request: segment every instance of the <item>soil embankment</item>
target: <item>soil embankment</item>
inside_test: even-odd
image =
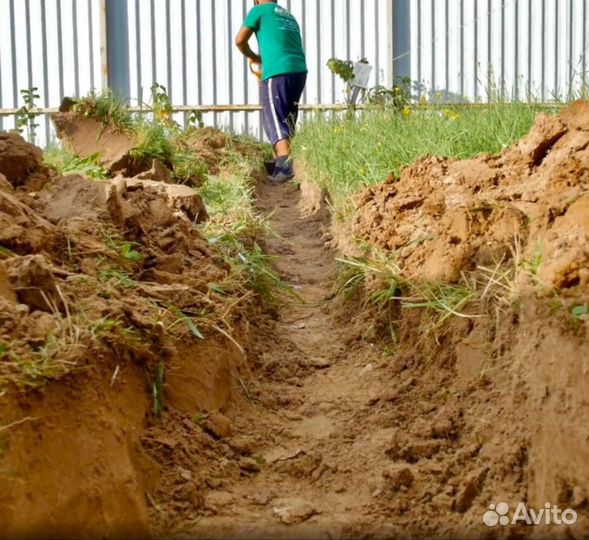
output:
[[[183,498],[185,511],[199,509],[207,472],[220,456],[193,418],[198,414],[218,414],[241,397],[240,375],[247,376],[247,365],[235,338],[246,341],[243,315],[252,305],[228,264],[193,225],[207,218],[200,195],[187,186],[123,177],[98,182],[78,175],[62,176],[42,163],[42,152],[15,134],[0,134],[0,404],[0,537],[137,537],[151,534],[150,509],[159,515]],[[189,457],[180,463],[179,452],[186,440],[192,444]],[[226,286],[226,296],[213,292],[209,283]],[[156,502],[160,489],[166,493],[163,502]],[[174,426],[173,437],[166,432]]]

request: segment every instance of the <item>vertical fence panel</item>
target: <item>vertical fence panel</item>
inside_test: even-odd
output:
[[[35,104],[40,107],[57,107],[64,96],[85,94],[95,87],[101,88],[96,82],[100,61],[96,39],[100,32],[99,19],[96,15],[99,0],[0,0],[0,108],[17,109],[24,104],[21,91],[36,87],[39,97]],[[44,116],[37,119],[36,144],[45,145],[51,140],[50,121]],[[0,116],[0,129],[12,129],[16,127],[15,116]]]
[[[249,73],[246,62],[234,48],[233,39],[252,4],[247,0],[117,0],[106,3],[110,13],[115,15],[102,26],[101,6],[104,0],[1,0],[0,6],[0,107],[15,109],[22,104],[20,90],[34,86],[39,88],[41,107],[57,107],[65,95],[84,95],[93,90],[101,91],[106,63],[100,46],[105,38],[110,46],[109,81],[128,95],[130,105],[137,106],[150,101],[149,89],[156,82],[165,86],[174,105],[249,104],[260,102],[257,82]],[[391,80],[392,68],[386,54],[389,41],[386,0],[286,0],[285,6],[291,10],[301,25],[309,67],[309,79],[303,102],[312,104],[342,102],[344,84],[326,68],[327,60],[332,57],[356,61],[365,55],[374,66],[371,84]],[[206,124],[217,123],[233,130],[261,136],[260,113],[205,113]],[[42,119],[42,144],[50,137],[49,121]],[[0,128],[14,128],[14,117],[0,117]],[[184,120],[186,115],[177,115],[177,119]]]
[[[446,94],[449,99],[453,96],[470,101],[493,98],[514,99],[539,99],[545,101],[555,99],[568,99],[579,93],[582,86],[587,84],[586,58],[587,50],[587,0],[410,0],[411,12],[407,24],[416,35],[411,38],[411,78],[423,84],[429,97]],[[406,51],[395,50],[394,56],[398,57]]]

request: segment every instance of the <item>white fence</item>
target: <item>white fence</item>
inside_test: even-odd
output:
[[[410,52],[410,75],[413,80],[421,81],[430,94],[441,93],[459,99],[465,97],[472,101],[486,101],[489,96],[520,100],[535,99],[543,101],[573,98],[589,80],[586,61],[588,42],[588,0],[411,0],[410,27],[405,38]]]
[[[406,76],[423,84],[422,94],[459,100],[486,101],[491,91],[507,99],[526,99],[531,95],[543,101],[573,96],[587,79],[586,53],[588,44],[587,11],[589,0],[282,0],[300,21],[310,70],[303,104],[330,104],[343,100],[343,85],[325,67],[329,57],[356,60],[365,56],[375,67],[371,84],[392,85],[393,76]],[[252,1],[246,0],[0,0],[0,110],[7,112],[22,105],[20,90],[37,86],[40,107],[57,108],[63,96],[80,96],[109,83],[125,94],[133,106],[148,102],[150,85],[157,82],[167,87],[174,106],[251,105],[259,103],[257,84],[232,42]],[[256,111],[208,112],[204,117],[205,122],[260,136],[260,113]],[[44,144],[51,135],[49,122],[40,118],[39,143]],[[15,126],[14,116],[0,116],[0,129],[11,129]]]

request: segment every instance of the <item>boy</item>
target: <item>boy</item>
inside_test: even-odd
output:
[[[293,134],[298,114],[298,103],[305,85],[307,74],[307,69],[299,25],[294,17],[285,9],[277,5],[276,0],[254,0],[255,6],[248,14],[236,38],[236,47],[253,63],[260,64],[262,69],[261,80],[261,91],[265,132],[274,147],[277,158],[274,173],[268,177],[269,181],[276,184],[290,181],[294,176],[292,164],[289,158],[290,150],[290,140]],[[261,54],[253,52],[248,42],[255,32]]]

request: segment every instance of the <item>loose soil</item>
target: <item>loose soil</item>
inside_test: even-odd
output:
[[[0,134],[0,417],[0,537],[132,537],[150,534],[149,501],[161,486],[166,487],[165,456],[160,453],[161,424],[154,410],[154,384],[159,365],[165,365],[165,382],[160,393],[171,416],[166,426],[187,423],[198,411],[222,411],[240,392],[238,380],[248,374],[243,354],[236,345],[247,319],[245,313],[255,316],[257,309],[223,257],[206,241],[194,225],[207,218],[201,197],[187,186],[123,177],[98,182],[76,175],[62,176],[42,165],[42,152],[15,134]],[[226,284],[229,297],[222,297],[210,289],[209,283]],[[206,456],[204,442],[194,452]],[[194,430],[203,432],[195,422]]]
[[[587,191],[587,171],[580,154],[588,146],[584,104],[559,119],[541,118],[529,137],[500,156],[450,164],[431,158],[407,170],[399,181],[372,188],[360,197],[354,233],[392,254],[398,227],[431,227],[433,235],[447,236],[448,220],[466,208],[465,225],[444,244],[448,261],[441,274],[431,275],[439,245],[428,237],[399,261],[416,279],[457,281],[455,270],[474,271],[470,261],[510,263],[508,243],[519,236],[525,258],[540,237],[549,271],[538,268],[550,294],[527,281],[517,285],[518,298],[481,304],[471,318],[453,317],[442,326],[433,324],[428,310],[405,310],[394,304],[383,314],[359,296],[349,301],[334,297],[336,246],[349,245],[346,228],[332,225],[325,198],[312,184],[271,186],[260,180],[256,191],[259,209],[268,216],[276,234],[263,239],[264,249],[275,257],[278,271],[296,293],[264,311],[244,306],[235,313],[232,339],[193,340],[187,334],[157,339],[149,351],[132,349],[125,364],[117,347],[97,347],[98,365],[30,393],[10,393],[0,406],[1,426],[0,437],[0,470],[10,489],[0,492],[0,536],[50,536],[125,537],[149,534],[193,538],[459,538],[586,537],[589,530],[588,393],[587,322],[571,317],[571,307],[587,301],[586,252],[579,240],[587,237],[587,223],[579,209]],[[169,216],[187,211],[165,192],[148,185],[135,192],[132,182],[123,189],[113,180],[105,200],[102,193],[67,198],[86,202],[84,220],[64,212],[68,204],[57,205],[64,181],[76,186],[84,180],[53,179],[32,201],[21,172],[0,185],[4,211],[21,226],[6,236],[15,255],[0,265],[0,298],[14,313],[1,321],[4,333],[20,312],[37,321],[48,297],[60,302],[55,283],[65,288],[63,231],[75,230],[88,243],[93,224],[105,221],[165,266],[139,267],[133,275],[141,284],[140,294],[115,295],[116,305],[149,335],[158,332],[142,299],[171,295],[184,310],[206,281],[203,272],[219,280],[227,270],[204,240]],[[512,508],[521,501],[540,509],[548,502],[576,509],[577,525],[487,528],[481,520],[490,505],[505,501]],[[154,354],[165,355],[167,411],[160,419],[150,415]],[[176,227],[172,247],[159,238],[159,213]],[[518,191],[505,205],[502,196],[523,177],[534,196],[529,200]],[[92,275],[92,265],[73,258],[66,271]],[[479,166],[496,175],[486,184],[469,176]],[[9,266],[22,265],[31,283],[19,284]],[[420,201],[399,205],[411,191],[424,194]],[[31,253],[48,258],[51,264],[20,259]],[[468,246],[469,255],[456,263],[459,243]],[[484,196],[484,212],[475,212],[479,190]],[[469,199],[462,206],[449,204],[459,193]],[[91,296],[68,288],[66,298]],[[433,215],[435,196],[446,209]],[[536,219],[518,214],[533,207]],[[29,340],[33,323],[27,323],[24,341]],[[16,184],[25,186],[24,194],[12,192]],[[92,213],[106,205],[108,215]],[[34,294],[41,282],[45,295]]]

